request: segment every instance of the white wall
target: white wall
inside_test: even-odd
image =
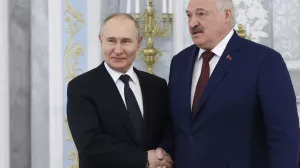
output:
[[[9,80],[8,71],[8,63],[9,65],[8,58],[8,5],[8,1],[6,0],[1,0],[0,3],[0,125],[0,167],[3,168],[9,168],[10,166],[10,155],[9,151],[10,147],[9,138],[9,89],[8,84]]]
[[[87,52],[88,60],[88,64],[87,66],[88,70],[92,69],[96,67],[100,64],[102,59],[101,54],[100,43],[98,37],[100,31],[101,21],[101,1],[93,0],[88,0],[87,3],[87,34],[87,42],[88,54]]]
[[[48,0],[49,31],[49,133],[50,161],[50,168],[63,168],[63,101],[62,96],[63,92],[62,71],[62,25],[62,19],[61,6],[62,2],[59,0]]]
[[[184,27],[181,25],[186,25],[184,18],[185,17],[184,8],[183,9],[184,2],[181,0],[174,3],[173,8],[174,13],[173,16],[173,22],[174,20],[173,27],[173,55],[175,55],[179,53],[180,51],[184,49],[184,34],[182,33],[177,33],[180,32],[184,32]]]

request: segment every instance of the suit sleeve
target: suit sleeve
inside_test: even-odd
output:
[[[270,168],[298,168],[299,160],[299,122],[296,104],[296,98],[291,80],[286,66],[280,54],[276,53],[265,57],[260,72],[258,80],[258,94],[263,114],[266,132],[267,140],[269,151],[268,150],[269,158]]]
[[[168,154],[172,156],[173,152],[173,128],[172,121],[169,109],[168,102],[168,92],[167,85],[166,81],[164,81],[164,85],[163,92],[162,92],[164,96],[164,102],[166,102],[165,110],[164,121],[165,125],[164,128],[164,132],[161,143],[160,142],[159,147],[165,150]]]
[[[96,112],[96,107],[90,97],[86,96],[82,93],[83,88],[81,88],[76,83],[71,81],[68,86],[67,114],[69,126],[80,157],[80,162],[89,162],[95,167],[110,167],[112,168],[127,167],[144,168],[146,164],[147,160],[147,152],[130,145],[121,142],[105,134],[101,129],[101,122]]]
[[[165,150],[170,156],[173,156],[173,148],[174,143],[173,138],[174,138],[172,117],[171,114],[170,108],[169,95],[169,89],[167,84],[165,80],[164,84],[165,83],[164,95],[166,95],[165,100],[166,103],[167,101],[166,111],[166,115],[165,120],[167,124],[166,123],[166,127],[164,135],[162,139],[162,141],[160,145],[159,146]],[[169,83],[171,78],[172,73],[173,61],[174,63],[174,57],[171,62],[169,78]]]

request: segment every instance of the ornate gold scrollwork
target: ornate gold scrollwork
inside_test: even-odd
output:
[[[83,56],[84,50],[83,45],[75,41],[74,42],[74,38],[77,34],[82,28],[84,24],[84,19],[82,14],[73,9],[71,5],[68,0],[66,0],[66,7],[64,11],[66,16],[65,19],[66,25],[66,31],[68,34],[68,39],[66,45],[64,54],[65,60],[65,66],[66,74],[65,79],[68,82],[80,74],[84,72],[83,71],[79,66],[78,68],[78,61],[79,57]],[[77,150],[73,151],[69,151],[67,158],[73,162],[71,166],[68,167],[71,168],[79,168],[79,161],[78,154]],[[67,117],[65,117],[65,121],[64,121],[67,131],[67,133],[66,142],[70,142],[75,146],[69,127],[67,119]]]
[[[71,165],[69,168],[79,168],[79,162],[78,153],[77,151],[73,151],[68,153],[68,157],[67,157],[68,159],[73,161],[72,167]],[[68,124],[67,118],[66,116],[64,122],[67,130],[67,134],[66,141],[70,142],[75,145],[74,140],[73,140],[71,132]]]
[[[83,72],[83,70],[78,67],[78,60],[80,56],[83,56],[84,51],[83,47],[80,43],[74,42],[74,37],[84,25],[84,21],[83,14],[80,13],[74,10],[69,2],[69,0],[66,0],[66,9],[64,10],[66,15],[65,20],[67,26],[66,27],[66,32],[69,34],[68,39],[66,44],[65,53],[65,65],[66,75],[65,79],[68,81],[72,80],[75,77]]]

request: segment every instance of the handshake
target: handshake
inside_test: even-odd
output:
[[[159,148],[155,149],[146,151],[148,152],[148,168],[172,168],[173,164],[173,162],[171,158],[168,153],[167,153],[161,148]]]

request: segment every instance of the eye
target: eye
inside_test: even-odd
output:
[[[124,43],[130,43],[132,41],[128,39],[124,39],[123,42]]]
[[[115,41],[112,39],[109,39],[106,41],[111,43]]]
[[[187,17],[190,18],[191,16],[191,14],[187,14]]]
[[[202,12],[198,12],[200,13],[197,13],[197,15],[202,16],[206,14]]]

